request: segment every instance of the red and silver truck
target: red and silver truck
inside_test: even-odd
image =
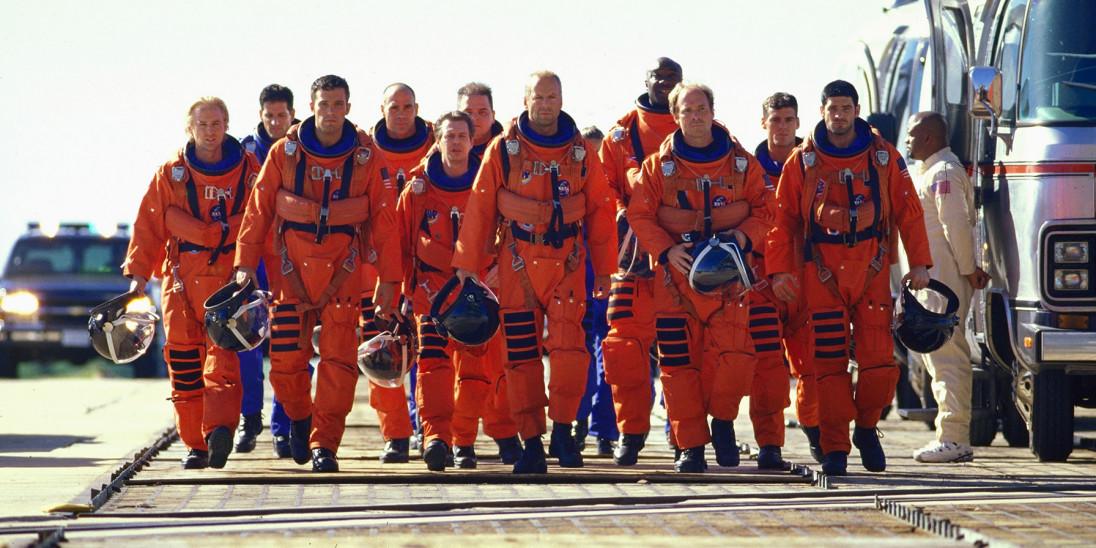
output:
[[[988,444],[1000,428],[1010,445],[1028,445],[1040,460],[1061,461],[1070,456],[1074,443],[1074,406],[1096,407],[1096,32],[1096,2],[1067,0],[898,0],[885,10],[883,34],[859,41],[845,77],[867,90],[862,106],[891,137],[903,141],[909,115],[931,109],[947,116],[951,149],[970,166],[979,211],[975,237],[981,251],[980,266],[993,277],[989,287],[976,293],[969,326],[973,338],[975,382],[971,435],[974,443]],[[920,406],[933,407],[921,366],[903,353],[910,376],[898,402],[908,416],[928,417],[911,410],[910,396],[921,396]]]

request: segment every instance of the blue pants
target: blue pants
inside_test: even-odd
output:
[[[578,410],[577,419],[589,419],[589,434],[606,439],[617,440],[619,436],[610,385],[605,381],[601,342],[608,334],[607,313],[608,299],[597,299],[589,298],[587,302],[586,314],[582,321],[586,337],[585,344],[591,358],[587,379],[586,389]],[[592,267],[587,260],[586,273],[588,290],[592,292],[594,283]]]

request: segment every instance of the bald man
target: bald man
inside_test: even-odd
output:
[[[398,82],[385,87],[380,108],[383,117],[374,125],[372,136],[375,143],[382,151],[396,184],[396,194],[401,193],[407,179],[407,174],[421,162],[434,142],[433,125],[418,116],[418,105],[414,90],[406,83]],[[414,397],[417,367],[413,364],[411,374],[411,396],[406,395],[403,387],[391,388],[370,384],[370,404],[377,412],[385,445],[379,460],[386,463],[405,463],[409,460],[410,440],[417,425]],[[373,299],[377,271],[368,264],[362,270],[364,281],[361,298],[362,314],[360,324],[363,341],[372,338],[383,328],[374,321],[373,312],[374,306]]]
[[[525,445],[522,457],[514,466],[514,473],[547,473],[546,455],[540,436],[548,431],[544,407],[553,424],[550,444],[561,468],[584,466],[571,431],[583,395],[589,360],[582,323],[586,307],[585,258],[590,252],[597,293],[606,293],[616,263],[613,218],[616,203],[590,142],[584,138],[574,120],[562,110],[563,98],[560,78],[549,70],[532,73],[525,86],[525,111],[512,121],[510,128],[488,145],[469,198],[452,262],[460,279],[474,278],[497,256],[502,330],[506,353],[505,374],[510,407]],[[547,398],[544,383],[544,364],[541,358],[546,352],[550,366]],[[502,245],[495,249],[496,234],[502,234]],[[546,321],[547,337],[541,336]]]
[[[970,349],[966,339],[965,324],[973,289],[981,289],[988,283],[988,275],[976,266],[973,232],[976,217],[972,185],[961,162],[947,145],[947,123],[939,113],[921,111],[910,118],[906,142],[909,159],[920,161],[915,185],[924,210],[924,218],[933,264],[929,276],[942,282],[955,292],[961,302],[958,314],[961,321],[951,338],[938,351],[920,355],[932,379],[932,390],[939,407],[936,419],[936,439],[915,451],[913,457],[919,462],[968,462],[974,459],[969,437],[971,410],[972,370],[970,364]]]

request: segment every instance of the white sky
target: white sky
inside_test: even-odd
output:
[[[297,1],[4,1],[0,8],[0,104],[5,107],[0,153],[0,261],[29,221],[130,222],[155,168],[184,143],[183,120],[187,106],[200,95],[218,95],[226,101],[231,113],[230,134],[243,138],[258,123],[258,92],[274,81],[294,90],[298,117],[308,116],[308,85],[321,74],[336,73],[348,79],[351,89],[351,121],[369,127],[379,119],[380,93],[386,84],[404,80],[416,89],[421,113],[427,120],[455,107],[455,89],[473,79],[493,86],[498,117],[506,120],[520,112],[524,76],[543,67],[561,74],[565,108],[580,124],[608,129],[642,91],[646,69],[658,55],[670,56],[682,64],[686,79],[706,83],[714,89],[716,114],[750,149],[764,137],[759,125],[761,100],[776,90],[791,92],[799,98],[803,131],[818,121],[817,98],[823,84],[839,76],[857,32],[881,13],[882,0],[571,1],[541,2],[489,0],[383,2],[339,0],[312,5]]]

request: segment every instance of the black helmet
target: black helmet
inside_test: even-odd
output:
[[[409,369],[409,327],[402,321],[391,326],[394,330],[387,330],[358,345],[357,361],[359,369],[371,382],[380,387],[393,388],[402,387],[406,374]]]
[[[460,292],[449,307],[445,311],[440,310],[445,301],[460,282],[457,277],[452,277],[433,298],[430,314],[440,335],[444,336],[467,346],[477,346],[487,343],[499,329],[499,305],[497,297],[487,289],[470,278],[465,279]]]
[[[952,335],[955,326],[960,322],[956,313],[959,308],[959,298],[946,284],[931,278],[926,289],[936,292],[947,301],[942,313],[929,310],[917,298],[908,286],[904,287],[900,301],[901,309],[897,315],[895,332],[900,342],[911,351],[922,353],[929,353],[938,349],[946,343]],[[932,302],[939,303],[939,299],[932,299]]]
[[[623,209],[617,214],[617,232],[619,245],[618,258],[618,267],[620,272],[625,275],[631,274],[638,277],[647,278],[653,276],[648,256],[640,248],[637,237],[626,218]]]
[[[205,312],[204,321],[208,337],[217,346],[227,350],[239,352],[253,349],[263,342],[270,333],[270,298],[268,292],[256,290],[253,281],[249,280],[246,286],[242,286],[235,281],[231,281],[208,297],[204,304]]]
[[[155,322],[160,319],[155,313],[151,300],[140,292],[129,292],[113,298],[93,308],[90,313],[88,327],[92,345],[99,354],[117,364],[122,364],[132,362],[146,353],[155,337]]]
[[[749,290],[753,285],[752,274],[744,256],[736,242],[734,236],[721,234],[695,245],[691,250],[693,260],[688,277],[690,287],[702,294],[715,293],[734,282],[741,282],[745,290]]]

